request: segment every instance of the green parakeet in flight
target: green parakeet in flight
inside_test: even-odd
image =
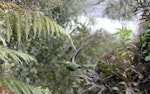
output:
[[[66,65],[67,69],[71,71],[74,71],[78,69],[79,68],[81,68],[81,66],[77,64],[75,60],[77,56],[83,47],[83,45],[81,45],[79,49],[76,51],[71,60],[72,61],[59,61],[53,62],[57,64],[62,64]]]

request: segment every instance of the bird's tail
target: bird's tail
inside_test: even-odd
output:
[[[52,63],[54,64],[66,64],[65,61],[56,61],[54,62]]]

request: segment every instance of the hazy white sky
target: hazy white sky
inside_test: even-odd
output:
[[[96,23],[93,27],[92,25],[92,30],[95,31],[96,29],[100,29],[103,28],[109,32],[113,33],[116,32],[116,28],[121,28],[122,26],[123,25],[127,27],[129,29],[133,30],[135,33],[138,29],[138,26],[139,22],[135,20],[129,21],[121,21],[123,22],[111,20],[107,18],[103,18],[102,12],[103,14],[103,10],[105,7],[105,2],[102,2],[104,3],[100,3],[99,5],[94,5],[88,8],[87,9],[87,14],[84,15],[79,17],[79,20],[82,22],[89,21],[87,20],[91,17],[95,19]],[[102,0],[87,0],[91,3],[94,4],[98,2],[99,1],[104,1]]]
[[[92,17],[95,19],[96,23],[95,25],[91,26],[92,30],[95,31],[98,29],[101,29],[102,28],[106,30],[111,33],[113,33],[117,32],[116,28],[122,28],[120,27],[125,26],[129,29],[133,30],[135,33],[138,29],[138,25],[137,21],[123,21],[123,22],[111,20],[106,18],[96,17]],[[89,17],[84,16],[80,16],[79,18],[81,23],[82,21],[83,23],[89,20]]]

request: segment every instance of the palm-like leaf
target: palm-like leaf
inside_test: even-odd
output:
[[[36,60],[27,54],[13,50],[7,48],[2,46],[0,46],[0,60],[4,61],[0,63],[7,62],[15,62],[21,64],[23,64],[23,61],[27,63],[30,63],[28,62],[32,61],[36,62]]]
[[[13,35],[17,35],[17,39],[19,44],[21,43],[23,35],[24,36],[25,36],[27,41],[30,32],[34,33],[34,37],[39,36],[43,36],[47,37],[56,35],[54,36],[66,35],[71,41],[71,43],[75,49],[72,40],[70,36],[61,26],[57,24],[52,20],[48,17],[36,12],[28,11],[23,10],[22,8],[14,4],[4,2],[0,2],[0,22],[4,23],[3,24],[1,31],[2,30],[6,32],[7,40],[9,42],[12,36]]]
[[[52,94],[49,90],[38,88],[30,85],[16,80],[5,78],[1,75],[0,78],[0,86],[6,87],[10,89],[16,93],[17,94]]]

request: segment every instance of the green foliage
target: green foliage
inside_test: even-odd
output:
[[[120,93],[121,94],[125,94],[139,93],[143,92],[138,89],[140,83],[135,79],[137,79],[141,80],[143,75],[142,75],[138,65],[134,62],[134,59],[136,52],[137,47],[131,42],[130,36],[132,31],[125,28],[120,28],[122,29],[118,29],[118,32],[114,34],[118,36],[121,38],[120,40],[121,45],[120,46],[116,48],[116,50],[104,55],[100,60],[96,66],[95,71],[91,72],[87,72],[86,74],[80,75],[80,77],[78,78],[76,83],[73,83],[75,84],[74,89],[76,92],[77,86],[76,88],[77,83],[80,84],[85,83],[86,88],[78,89],[82,91],[79,92],[85,92],[85,94],[91,94],[89,93],[96,94],[99,92],[102,94],[106,94],[107,93],[112,94],[110,93],[116,94]],[[141,67],[142,69],[142,66]]]
[[[113,1],[115,0],[111,0],[107,1],[107,0],[106,1],[107,4],[105,9],[104,10],[104,14],[108,17],[112,19],[124,20],[128,20],[132,18],[133,12],[132,13],[133,9],[132,11],[133,7],[134,3],[135,5],[135,1],[133,0],[117,0]]]
[[[53,94],[51,92],[46,89],[43,89],[35,87],[25,83],[15,80],[8,78],[6,78],[1,75],[0,78],[0,85],[7,87],[14,91],[15,91],[16,94]]]
[[[41,11],[49,11],[54,8],[62,5],[65,3],[63,0],[45,0],[43,3],[43,0],[37,0],[39,1],[35,0],[25,0],[27,1],[13,0],[14,1],[10,0],[1,0],[2,2],[6,2],[13,3],[14,5],[14,3],[27,9],[31,8],[32,9],[35,11],[38,11],[36,10]]]
[[[57,24],[52,20],[48,17],[38,13],[25,10],[21,9],[21,7],[17,6],[17,5],[4,2],[0,2],[0,12],[1,18],[4,18],[0,20],[3,24],[2,28],[0,29],[3,30],[3,28],[5,32],[7,37],[7,41],[10,42],[10,40],[12,37],[12,35],[17,35],[17,40],[19,44],[20,44],[23,39],[22,40],[23,35],[25,35],[25,39],[28,40],[29,33],[32,32],[34,35],[34,37],[39,36],[39,37],[43,36],[44,37],[55,36],[66,35],[71,41],[71,43],[75,49],[75,45],[74,47],[72,40],[70,36],[62,27]],[[21,23],[25,23],[26,24],[21,24]]]
[[[74,40],[74,42],[77,46],[78,48],[81,44],[85,45],[85,46],[81,52],[77,57],[77,64],[81,65],[83,67],[73,72],[68,71],[68,70],[65,65],[58,66],[60,65],[55,65],[52,63],[58,60],[62,61],[65,60],[70,60],[70,59],[74,53],[73,49],[70,45],[69,39],[66,38],[68,37],[61,36],[57,38],[53,37],[49,39],[52,41],[46,41],[45,39],[41,38],[37,38],[33,40],[31,40],[29,44],[24,44],[24,49],[27,48],[26,51],[30,54],[36,58],[39,63],[38,65],[32,64],[25,66],[22,67],[14,66],[12,70],[16,72],[13,74],[17,79],[25,81],[29,80],[29,83],[33,84],[37,86],[47,87],[51,90],[56,94],[61,94],[59,93],[66,94],[71,94],[71,86],[74,80],[75,76],[83,72],[81,71],[86,71],[86,69],[94,69],[97,61],[98,63],[99,58],[104,52],[109,50],[110,48],[107,47],[115,48],[114,47],[113,43],[116,44],[115,40],[112,44],[112,40],[114,40],[114,37],[110,34],[104,30],[98,30],[97,32],[90,34],[90,29],[85,26],[83,27],[78,28],[74,31],[72,31],[71,36]]]
[[[88,66],[95,66],[96,62],[98,62],[100,56],[107,51],[111,49],[115,48],[113,44],[117,45],[117,41],[116,41],[115,37],[112,36],[112,34],[108,33],[106,30],[102,29],[95,31],[97,32],[91,33],[91,29],[86,27],[86,24],[85,24],[77,26],[77,28],[76,32],[74,31],[73,30],[72,37],[74,39],[78,41],[74,41],[74,43],[79,45],[80,46],[81,44],[85,45],[85,46],[79,55],[77,59],[77,63],[78,62],[84,65],[85,63],[85,67]]]
[[[149,10],[150,5],[150,1],[148,0],[134,0],[136,1],[136,5],[134,7],[134,12],[135,14],[140,13],[142,13],[141,17],[141,21],[142,20],[150,22],[150,16],[149,18],[150,12],[150,8]]]
[[[37,64],[30,62],[32,61],[36,62],[37,61],[27,54],[23,53],[20,52],[33,53],[34,53],[34,57],[36,57],[35,53],[33,51],[34,49],[36,47],[29,42],[34,42],[36,45],[36,42],[40,48],[41,46],[44,39],[45,44],[47,41],[45,40],[54,39],[47,42],[55,42],[58,37],[64,37],[61,35],[65,35],[64,38],[68,44],[71,39],[71,44],[73,44],[72,40],[69,34],[60,26],[47,16],[43,16],[45,15],[43,13],[38,11],[36,12],[27,9],[19,6],[18,5],[6,2],[0,2],[0,23],[1,21],[0,28],[0,38],[3,34],[5,40],[5,36],[7,41],[7,45],[4,45],[5,41],[3,43],[3,41],[1,37],[0,41],[2,41],[4,46],[1,46],[0,47],[0,51],[1,55],[0,59],[2,59],[1,63],[5,63],[1,66],[2,71],[1,71],[3,76],[7,75],[13,78],[16,73],[19,77],[16,77],[20,80],[23,80],[23,78],[27,79],[26,73],[29,74],[26,72],[21,73],[21,71],[17,72],[15,71],[20,69],[23,70],[27,70],[29,69],[31,73],[36,72],[36,70],[35,66],[41,67],[42,64],[44,60],[43,59],[42,57],[38,58],[43,60],[40,64],[35,63]],[[9,79],[1,79],[1,85],[8,87],[16,92],[16,93],[21,94],[51,94],[48,88],[44,89],[38,89],[34,87],[27,84],[25,84],[21,82]],[[37,83],[34,83],[34,85],[40,86],[44,86],[46,85],[42,85],[44,80],[40,79],[41,82],[42,80],[42,83],[38,84],[39,79],[36,74],[34,75],[32,74],[35,78],[32,79],[37,82]],[[43,75],[44,79],[48,79],[52,76]],[[50,83],[51,82],[44,81],[50,86],[55,86]],[[8,63],[8,66],[6,70],[3,65],[6,65]],[[10,50],[9,47],[15,49],[15,50]],[[49,45],[46,47],[50,47],[53,45]],[[29,48],[32,52],[28,52]],[[14,51],[16,50],[17,50],[21,51],[21,52]],[[52,77],[52,79],[56,79],[53,76]],[[53,49],[55,50],[58,45]],[[33,84],[30,80],[29,82]],[[75,49],[75,46],[72,47]],[[35,40],[39,40],[37,41],[35,42]],[[7,47],[3,47],[5,46],[9,46]],[[9,63],[10,61],[11,63],[10,65]],[[26,62],[26,64],[22,63]],[[45,67],[43,68],[41,69],[45,69]],[[38,63],[39,61],[41,62],[39,59]],[[44,65],[47,66],[47,64]],[[55,68],[51,69],[54,70],[54,69]],[[42,91],[47,91],[45,92]]]
[[[75,76],[81,72],[85,72],[87,68],[88,69],[94,69],[94,67],[99,60],[99,56],[101,56],[104,52],[114,48],[117,43],[111,34],[107,33],[103,30],[100,30],[94,33],[90,34],[90,28],[87,28],[85,24],[78,23],[76,20],[76,15],[73,11],[75,7],[76,11],[82,8],[77,6],[76,0],[45,0],[44,2],[41,0],[28,0],[24,1],[16,0],[10,1],[11,2],[16,3],[22,7],[21,10],[16,8],[11,8],[7,6],[2,7],[7,10],[6,13],[2,10],[3,17],[8,21],[0,21],[3,25],[0,30],[6,32],[7,40],[11,40],[9,44],[8,42],[8,46],[13,49],[17,49],[27,53],[35,57],[39,63],[38,65],[33,63],[29,63],[23,66],[11,66],[10,71],[14,71],[11,76],[27,82],[34,85],[38,86],[47,87],[52,90],[54,94],[71,94],[71,85],[74,80]],[[133,63],[133,57],[135,51],[128,51],[131,49],[135,50],[136,49],[135,45],[131,45],[131,40],[128,36],[132,32],[123,28],[119,32],[123,39],[121,39],[122,45],[118,49],[117,56],[113,57],[117,58],[119,53],[119,58],[123,67],[121,67],[109,60],[103,61],[99,64],[102,72],[92,72],[87,75],[81,75],[80,78],[79,83],[76,84],[75,88],[78,92],[75,93],[81,92],[86,93],[93,89],[94,90],[92,94],[99,92],[99,93],[103,92],[105,94],[108,92],[110,94],[116,90],[124,90],[129,91],[124,87],[128,87],[128,85],[132,85],[135,83],[128,83],[133,80],[131,80],[131,75],[135,73],[137,77],[136,72],[131,68],[135,66],[128,66],[128,64]],[[55,66],[51,63],[58,60],[69,60],[73,51],[68,38],[60,35],[67,35],[61,32],[62,28],[58,28],[60,27],[48,18],[51,17],[56,21],[63,26],[69,26],[69,30],[72,25],[70,20],[74,20],[72,21],[81,25],[76,27],[72,32],[71,30],[71,35],[74,40],[74,43],[78,46],[85,44],[86,46],[81,53],[77,59],[78,63],[86,67],[76,71],[77,72],[71,72],[67,70],[65,66]],[[16,48],[16,41],[22,45]],[[32,9],[37,12],[31,12],[27,9]],[[121,4],[118,9],[124,9]],[[115,13],[122,14],[122,12],[118,13],[115,9]],[[125,5],[127,10],[128,9],[125,2],[123,5]],[[130,62],[128,62],[128,58],[131,58]],[[12,21],[16,20],[17,24]],[[50,6],[51,1],[53,7]],[[84,87],[82,89],[79,84]],[[51,41],[48,41],[43,38],[45,38]],[[28,43],[23,42],[27,40]],[[10,0],[2,0],[4,1],[8,1]],[[55,2],[61,2],[56,4]],[[54,37],[48,37],[53,35]],[[104,76],[101,75],[101,73],[104,74]],[[84,4],[80,3],[82,6]],[[55,37],[56,35],[60,37]],[[114,82],[113,84],[109,82]],[[25,24],[18,24],[23,23]],[[74,6],[74,8],[71,7]],[[7,29],[4,28],[7,27]]]
[[[103,94],[102,92],[104,92],[106,88],[105,85],[101,84],[104,83],[105,83],[103,78],[103,74],[98,74],[97,72],[93,71],[88,71],[85,73],[80,74],[82,75],[78,75],[78,76],[74,82],[72,86],[73,92],[73,94],[96,94],[100,93],[98,94]],[[105,94],[107,93],[103,93]]]
[[[139,54],[140,61],[144,61],[149,62],[150,60],[150,56],[149,58],[150,52],[149,53],[150,46],[149,48],[150,36],[150,30],[148,27],[147,30],[144,32],[143,33],[140,38],[140,46],[139,51],[140,49]]]
[[[118,85],[123,85],[125,93],[128,94],[137,92],[139,93],[142,91],[139,91],[138,86],[137,88],[138,82],[136,82],[134,77],[138,77],[135,79],[141,79],[140,76],[142,75],[138,69],[138,67],[135,61],[134,62],[134,58],[137,53],[137,49],[136,44],[135,46],[132,42],[131,44],[131,40],[130,36],[132,31],[122,27],[122,29],[118,29],[119,31],[114,35],[119,35],[121,38],[121,46],[117,47],[119,58],[122,59],[120,63],[123,63],[124,64],[123,68],[119,68],[117,64],[117,61],[113,62],[116,63],[115,69],[116,68],[117,68],[115,72],[113,73],[117,73],[115,75],[111,73],[112,77],[116,77],[121,81],[114,83],[117,85],[118,82]],[[119,92],[123,92],[124,91],[119,91],[122,89],[118,87],[120,86],[115,86],[117,87],[112,87],[113,90],[114,88],[114,90]],[[109,68],[107,69],[109,69],[113,71],[113,69]],[[122,65],[120,64],[119,64],[120,66]]]
[[[99,94],[97,93],[104,94],[143,94],[147,93],[148,94],[150,91],[149,87],[150,83],[150,80],[145,79],[149,79],[150,75],[149,74],[149,67],[150,69],[149,63],[148,65],[150,59],[149,54],[149,25],[147,29],[140,37],[140,41],[137,41],[140,43],[135,43],[133,42],[131,37],[130,36],[132,32],[132,31],[125,28],[118,29],[118,31],[115,35],[119,36],[121,45],[116,47],[115,51],[109,52],[110,53],[104,55],[101,59],[96,66],[95,70],[91,72],[87,71],[87,72],[79,76],[73,86],[74,94],[78,93],[85,94]],[[142,16],[142,20],[150,21],[149,20],[149,1],[147,0],[136,0],[137,2],[136,6],[137,4],[137,11],[143,12]],[[114,3],[114,8],[117,9],[118,7],[116,3]],[[122,8],[122,4],[120,4],[120,9],[125,9],[123,8]],[[122,1],[124,0],[118,0],[117,3]],[[127,0],[124,2],[129,3],[127,2],[131,0]],[[120,15],[121,14],[116,12],[116,13]],[[77,86],[81,86],[80,88]],[[112,12],[108,12],[111,13],[112,15]],[[114,16],[117,17],[119,16]]]
[[[119,35],[119,36],[121,40],[122,45],[125,45],[125,43],[129,43],[127,42],[131,40],[130,36],[132,32],[132,30],[127,30],[127,28],[123,27],[121,29],[117,28],[118,32],[113,35]]]
[[[2,46],[0,46],[0,51],[1,57],[0,55],[1,64],[6,63],[14,62],[20,64],[24,65],[23,64],[24,62],[28,64],[28,63],[32,61],[36,62],[36,60],[32,57],[27,54],[17,51],[13,50],[10,49]]]

